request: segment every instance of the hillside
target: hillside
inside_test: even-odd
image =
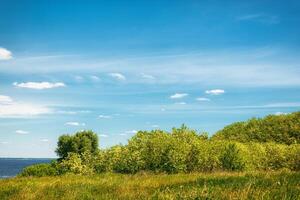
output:
[[[249,141],[257,142],[274,142],[288,144],[299,144],[300,140],[300,112],[295,112],[290,114],[274,115],[269,115],[263,118],[253,118],[249,120],[241,122],[237,122],[229,125],[225,127],[214,135],[211,139],[220,139],[231,140],[241,142],[251,142]]]

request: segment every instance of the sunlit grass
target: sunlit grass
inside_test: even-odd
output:
[[[110,174],[106,174],[91,176],[79,176],[73,175],[53,177],[31,178],[14,178],[0,181],[0,200],[10,199],[19,200],[34,199],[38,199],[42,200],[47,199],[141,199],[300,199],[300,173],[284,172],[272,172],[266,173],[262,172],[250,173],[233,173],[219,172],[221,173],[201,174],[176,174],[172,175],[162,174],[152,174],[142,173],[134,175]]]

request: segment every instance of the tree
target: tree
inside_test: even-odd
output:
[[[64,135],[60,136],[58,140],[56,152],[58,156],[62,159],[66,158],[68,155],[68,153],[76,153],[80,155],[81,155],[86,152],[93,154],[98,151],[98,137],[94,132],[90,131],[81,131],[76,133],[74,134],[76,135]]]

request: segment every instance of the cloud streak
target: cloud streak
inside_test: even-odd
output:
[[[28,131],[20,130],[19,130],[14,131],[18,134],[23,135],[25,135],[29,133]]]
[[[73,122],[66,122],[65,125],[72,126],[85,126],[85,123]]]
[[[206,90],[205,92],[206,94],[215,95],[220,95],[225,93],[226,92],[222,89],[214,89],[212,90]]]
[[[203,97],[199,97],[195,99],[198,101],[210,101],[210,99],[208,98]]]
[[[119,73],[109,73],[109,77],[110,76],[115,79],[122,81],[125,81],[126,79],[126,78],[123,74]]]
[[[261,13],[253,13],[255,14],[250,14],[237,17],[237,20],[240,21],[256,21],[261,23],[272,24],[276,24],[280,23],[280,20],[278,16],[272,15]]]
[[[14,82],[13,85],[18,88],[37,89],[35,90],[38,90],[49,89],[62,87],[66,87],[66,85],[64,83],[60,82],[51,83],[49,82],[26,82],[22,83]]]
[[[171,99],[180,99],[185,97],[189,95],[186,93],[176,93],[170,96]]]
[[[0,102],[0,118],[23,118],[32,117],[44,114],[50,114],[54,112],[49,108],[45,106],[37,105],[30,104],[26,103],[15,102],[11,97],[2,95]]]
[[[109,115],[99,115],[98,118],[103,119],[111,119],[113,117]]]

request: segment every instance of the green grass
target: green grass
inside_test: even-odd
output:
[[[54,177],[30,178],[16,178],[0,180],[0,200],[12,199],[17,200],[37,199],[41,200],[54,199],[76,199],[80,200],[89,199],[240,199],[296,199],[300,199],[300,173],[284,172],[272,172],[266,173],[262,172],[250,173],[229,173],[219,172],[221,173],[201,174],[177,174],[171,175],[161,174],[157,175],[149,174],[125,175],[117,174],[106,174],[91,176],[78,176],[74,175]]]

